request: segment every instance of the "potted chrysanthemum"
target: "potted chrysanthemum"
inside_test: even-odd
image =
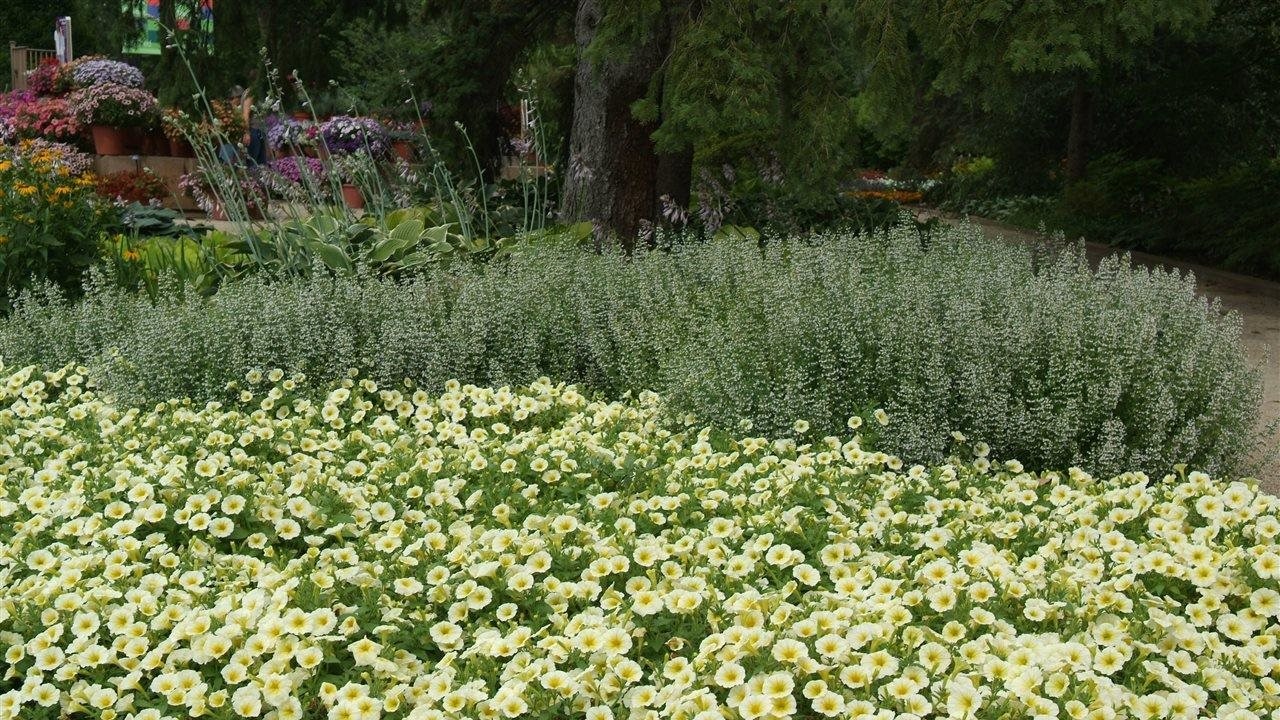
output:
[[[136,89],[142,89],[144,82],[144,75],[139,69],[126,63],[102,58],[96,58],[83,61],[74,65],[71,71],[72,81],[77,88],[85,88],[97,85],[111,84]]]
[[[158,120],[159,108],[155,97],[144,90],[111,83],[101,83],[75,91],[71,96],[70,103],[76,118],[83,124],[91,127],[96,152],[100,155],[129,155],[128,130],[153,127]]]
[[[384,157],[388,152],[390,145],[388,134],[383,125],[373,118],[345,116],[332,117],[321,125],[320,132],[324,147],[332,154],[349,154],[362,152],[376,158]]]

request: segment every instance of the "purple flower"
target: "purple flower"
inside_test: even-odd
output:
[[[56,167],[65,167],[71,175],[76,176],[82,175],[92,170],[94,165],[94,157],[81,152],[73,146],[69,144],[38,138],[22,142],[22,146],[28,154],[46,153],[52,156],[52,164]]]
[[[272,161],[269,165],[270,170],[277,174],[292,184],[302,184],[304,177],[309,177],[318,182],[324,182],[326,175],[326,165],[318,158],[291,156]]]
[[[75,92],[70,96],[71,110],[78,121],[85,125],[100,125],[120,127],[143,127],[153,124],[158,119],[159,107],[155,97],[143,90],[110,83],[90,86]]]
[[[311,144],[308,129],[309,124],[302,123],[289,118],[277,118],[274,124],[268,122],[267,139],[271,148],[277,150]]]
[[[321,124],[320,131],[323,139],[330,152],[342,154],[346,154],[363,151],[373,156],[378,157],[386,155],[390,148],[389,138],[386,129],[377,121],[371,118],[344,116],[337,116]]]
[[[83,62],[75,66],[72,77],[76,86],[82,88],[103,84],[112,84],[132,88],[142,88],[144,81],[144,77],[141,71],[134,67],[125,63],[106,59],[96,59]]]

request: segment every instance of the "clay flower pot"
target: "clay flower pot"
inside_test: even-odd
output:
[[[141,141],[141,146],[142,154],[146,156],[161,156],[167,154],[169,148],[167,138],[161,134],[155,131],[149,132],[144,130]]]
[[[91,129],[96,155],[113,156],[132,154],[128,151],[127,132],[124,128],[94,125]]]
[[[179,138],[169,138],[168,143],[170,156],[182,158],[190,158],[195,156],[193,149],[185,139]]]
[[[349,208],[359,210],[365,208],[365,202],[360,188],[352,184],[343,184],[342,189],[343,200]]]
[[[395,155],[406,162],[412,162],[413,158],[413,147],[409,141],[405,140],[397,140],[392,142],[392,149]]]

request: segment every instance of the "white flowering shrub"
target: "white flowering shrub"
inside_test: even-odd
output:
[[[0,389],[0,718],[164,720],[192,717],[354,720],[480,718],[696,719],[1065,717],[1095,720],[1211,717],[1244,720],[1278,716],[1280,501],[1241,482],[1216,482],[1198,471],[1154,480],[1138,473],[1100,482],[1082,472],[1031,474],[1012,461],[995,468],[983,458],[907,468],[854,435],[815,436],[799,421],[786,439],[740,436],[666,420],[653,393],[620,402],[591,401],[575,388],[542,380],[521,389],[450,385],[440,394],[349,377],[325,390],[279,371],[251,373],[228,403],[171,400],[143,408],[112,405],[94,393],[82,368],[6,371]]]
[[[849,415],[883,405],[896,419],[882,437],[883,447],[913,461],[937,462],[949,451],[952,431],[991,445],[994,458],[1018,458],[1038,469],[1082,467],[1098,475],[1138,469],[1161,474],[1180,461],[1211,472],[1238,472],[1254,443],[1260,376],[1243,360],[1239,319],[1196,295],[1192,279],[1109,261],[1095,274],[1076,251],[1050,256],[984,239],[976,228],[939,230],[924,250],[914,229],[905,227],[875,237],[834,234],[815,244],[785,243],[764,248],[733,242],[693,245],[635,258],[591,254],[572,247],[533,245],[485,266],[441,269],[406,282],[371,278],[270,281],[259,278],[229,284],[213,297],[167,297],[156,304],[109,288],[94,290],[76,307],[33,298],[0,325],[0,356],[12,362],[87,363],[103,386],[124,401],[151,402],[170,397],[218,398],[227,382],[256,367],[280,367],[329,380],[353,366],[382,383],[408,377],[435,391],[450,377],[483,385],[522,384],[543,376],[581,383],[610,397],[648,389],[660,392],[673,408],[727,428],[745,419],[756,433],[779,434],[801,417],[822,432],[836,431]]]

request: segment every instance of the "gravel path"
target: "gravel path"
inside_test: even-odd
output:
[[[1133,252],[1132,256],[1135,263],[1153,267],[1160,266],[1194,273],[1200,293],[1219,297],[1224,307],[1239,313],[1243,321],[1243,346],[1251,363],[1262,364],[1264,386],[1261,401],[1260,425],[1265,428],[1280,419],[1280,284],[1169,258]],[[970,221],[994,237],[1017,242],[1033,242],[1042,238],[1040,233],[982,218],[970,217]],[[1258,473],[1261,487],[1274,494],[1280,494],[1280,458],[1274,458]],[[1120,251],[1098,243],[1087,243],[1087,254],[1093,262]],[[940,214],[932,210],[920,212],[921,218],[938,217],[947,222],[960,222],[959,218]],[[1270,449],[1280,448],[1280,430],[1271,434]]]

